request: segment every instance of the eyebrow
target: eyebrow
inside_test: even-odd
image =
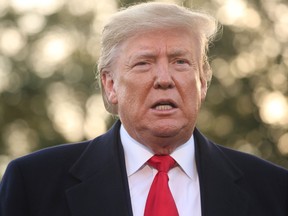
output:
[[[151,49],[151,47],[143,47],[142,50],[140,50],[134,53],[129,57],[128,62],[130,63],[136,60],[147,59],[156,59],[158,54],[157,50]],[[195,62],[195,56],[193,56],[192,52],[187,49],[171,48],[173,49],[168,50],[168,54],[167,55],[169,59],[177,58],[182,56],[183,57],[188,58],[192,61]]]
[[[155,58],[157,55],[158,54],[154,51],[150,51],[146,50],[144,51],[140,51],[135,53],[129,57],[129,61],[132,60],[142,58]]]
[[[155,51],[147,50],[143,50],[145,51],[140,51],[136,53],[135,53],[129,57],[129,61],[140,58],[155,58],[157,56],[157,52]],[[168,57],[171,58],[182,56],[188,56],[192,57],[192,53],[187,50],[174,49],[174,50],[168,52]]]
[[[185,50],[181,49],[174,49],[168,52],[168,57],[171,58],[182,56],[188,56],[192,58],[193,57],[191,52],[189,52],[186,48]]]

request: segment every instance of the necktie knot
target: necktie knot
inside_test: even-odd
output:
[[[174,167],[176,162],[175,161],[171,156],[167,155],[155,155],[148,160],[148,164],[158,170],[158,172],[163,172],[167,173],[170,169]]]

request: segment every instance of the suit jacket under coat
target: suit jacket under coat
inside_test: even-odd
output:
[[[119,120],[107,133],[93,140],[76,144],[64,145],[42,150],[12,161],[8,167],[0,185],[0,216],[132,216],[132,211],[123,150],[119,134],[120,124]],[[200,183],[202,216],[288,216],[288,171],[253,156],[219,146],[208,140],[196,129],[194,133],[196,154],[196,160]]]

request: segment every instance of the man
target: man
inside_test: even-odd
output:
[[[119,120],[107,133],[91,141],[70,145],[63,145],[36,152],[10,162],[0,187],[0,216],[69,216],[130,216],[174,215],[187,216],[288,216],[288,171],[255,157],[219,146],[205,138],[195,127],[197,117],[201,104],[204,100],[211,77],[211,72],[206,55],[208,44],[217,32],[217,24],[213,18],[206,14],[195,12],[172,4],[154,3],[145,3],[130,7],[115,14],[103,29],[102,48],[98,68],[104,101],[108,111],[118,116]],[[166,170],[158,168],[158,164],[165,164]]]

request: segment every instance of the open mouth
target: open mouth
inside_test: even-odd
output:
[[[163,110],[170,110],[174,108],[177,108],[176,104],[174,102],[166,101],[161,101],[163,102],[158,102],[153,105],[152,107],[153,109],[162,111]]]

